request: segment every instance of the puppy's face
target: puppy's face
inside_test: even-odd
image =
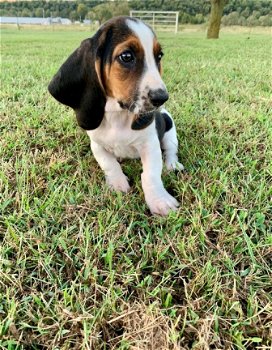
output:
[[[165,86],[161,78],[161,60],[163,53],[160,45],[152,30],[142,22],[128,18],[118,18],[106,23],[98,32],[99,39],[103,44],[98,52],[98,57],[95,64],[98,75],[105,92],[106,96],[116,99],[121,107],[139,115],[156,110],[160,106],[168,99],[168,94]]]
[[[142,22],[128,17],[118,17],[110,20],[103,25],[92,38],[84,40],[81,44],[67,59],[61,66],[51,81],[48,87],[50,94],[60,102],[74,109],[79,125],[86,130],[92,130],[98,127],[102,121],[105,113],[105,107],[109,97],[114,98],[114,108],[122,108],[128,110],[134,114],[133,129],[139,129],[147,126],[154,117],[154,111],[168,99],[168,94],[161,78],[161,63],[162,53],[161,48],[152,30]]]

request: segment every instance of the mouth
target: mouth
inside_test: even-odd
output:
[[[152,104],[149,100],[147,100],[140,109],[139,111],[139,115],[143,115],[152,114],[157,111],[160,110],[161,105],[155,106],[157,105]]]
[[[158,111],[159,107],[149,106],[151,107],[147,107],[139,111],[139,113],[138,113],[140,117],[144,115],[153,115],[154,113],[154,112]]]
[[[119,104],[122,109],[124,109],[129,110],[130,106],[128,103],[122,101],[118,101]]]
[[[139,107],[138,107],[136,102],[131,102],[129,103],[121,101],[118,101],[119,104],[122,109],[127,110],[132,113],[138,114],[139,112]]]
[[[136,91],[131,97],[126,100],[125,101],[120,99],[118,102],[121,108],[135,114],[139,113],[139,107],[137,102],[138,98],[138,95]]]
[[[158,107],[145,103],[141,108],[136,101],[132,102],[130,102],[118,101],[119,104],[121,108],[135,114],[139,117],[148,116],[146,115],[151,115],[159,109],[161,107]]]
[[[136,102],[129,103],[121,101],[117,101],[122,109],[127,110],[132,113],[134,114],[134,118],[132,122],[131,127],[133,130],[140,130],[145,128],[150,125],[153,121],[155,117],[156,111],[158,111],[159,107],[156,107],[148,105],[142,106],[145,108],[140,109]]]

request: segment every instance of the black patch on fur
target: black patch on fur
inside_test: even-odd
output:
[[[163,118],[165,122],[165,132],[169,131],[172,127],[173,126],[173,122],[172,120],[167,113],[160,113]]]
[[[140,130],[145,128],[150,125],[153,121],[155,119],[156,128],[158,135],[160,141],[161,141],[165,133],[166,132],[170,130],[172,128],[173,124],[172,120],[167,113],[162,113],[158,111],[154,111],[154,112],[144,114],[137,117],[133,122],[131,126],[132,130]]]
[[[158,112],[157,111],[155,120],[156,126],[156,127],[159,139],[161,141],[165,133],[166,132],[170,130],[172,128],[173,124],[172,120],[167,113],[162,113]]]
[[[138,116],[132,123],[131,128],[134,130],[141,130],[145,128],[150,125],[153,121],[155,117],[155,113],[153,112],[154,113],[149,113]]]
[[[157,115],[155,120],[156,128],[159,140],[161,141],[164,135],[165,131],[165,122],[164,118],[163,118],[161,113],[157,113],[159,114]]]

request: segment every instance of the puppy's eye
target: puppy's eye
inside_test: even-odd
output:
[[[157,56],[157,60],[160,61],[162,58],[164,54],[162,53],[164,52],[160,52]]]
[[[119,60],[124,63],[130,63],[134,62],[135,58],[133,52],[129,50],[125,51],[118,56]]]

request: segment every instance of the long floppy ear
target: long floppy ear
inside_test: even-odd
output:
[[[106,100],[105,94],[99,81],[95,67],[97,45],[94,44],[94,38],[83,40],[80,47],[72,53],[60,68],[49,84],[48,89],[53,97],[60,102],[74,109],[75,111],[78,123],[83,129],[90,130],[97,128],[103,119]]]

